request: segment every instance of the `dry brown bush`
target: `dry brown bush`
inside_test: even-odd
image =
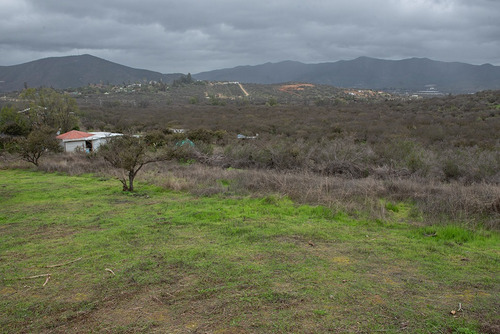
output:
[[[53,155],[44,159],[40,166],[39,170],[47,172],[61,172],[70,175],[79,175],[87,173],[102,174],[108,173],[109,167],[104,160],[93,155],[88,155],[84,153],[64,153],[57,155]]]
[[[415,211],[413,219],[427,223],[455,222],[475,227],[480,225],[493,229],[500,229],[500,211],[497,207],[500,197],[500,187],[494,184],[478,183],[468,185],[458,182],[446,183],[417,177],[407,178],[396,177],[381,179],[371,177],[358,179],[332,176],[323,176],[313,173],[251,169],[247,170],[226,169],[195,164],[189,166],[172,163],[158,164],[150,167],[144,177],[149,182],[177,190],[187,190],[200,195],[218,194],[233,195],[248,195],[265,196],[271,193],[287,196],[296,202],[317,205],[324,205],[336,210],[346,211],[352,214],[367,213],[373,218],[385,218],[384,209],[379,199],[412,203]],[[224,186],[220,181],[226,181],[229,186]]]

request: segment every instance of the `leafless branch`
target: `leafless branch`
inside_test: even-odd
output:
[[[20,280],[31,279],[33,279],[42,277],[46,277],[52,275],[50,274],[39,274],[41,275],[37,275],[26,277],[17,278]]]
[[[81,260],[83,258],[81,257],[78,258],[74,260],[68,261],[63,263],[52,265],[47,266],[44,268],[51,268],[58,267],[73,263]]]
[[[109,272],[113,275],[115,276],[115,275],[114,271],[109,268],[105,268],[105,270]]]
[[[46,279],[43,285],[42,284],[43,287],[47,284],[50,279],[51,276],[49,274],[46,278]]]

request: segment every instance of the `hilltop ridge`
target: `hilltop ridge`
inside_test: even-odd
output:
[[[470,93],[485,90],[500,89],[500,66],[494,66],[490,64],[474,65],[456,62],[444,62],[431,60],[427,58],[412,58],[400,60],[386,60],[367,57],[360,57],[353,60],[343,60],[335,62],[312,64],[306,64],[299,62],[288,61],[251,66],[241,66],[199,73],[193,76],[198,80],[235,81],[246,83],[254,83],[269,84],[285,82],[306,82],[318,84],[323,84],[340,87],[400,91],[418,91],[430,87],[435,87],[443,93]]]
[[[307,64],[290,60],[274,63],[240,66],[198,73],[192,76],[197,80],[268,84],[295,82],[318,84],[348,88],[381,90],[395,92],[412,92],[421,91],[430,87],[440,92],[457,94],[500,89],[500,66],[494,66],[490,64],[474,65],[456,62],[446,62],[436,61],[426,58],[413,58],[398,60],[386,60],[367,57],[360,57],[355,59],[313,64]],[[7,66],[0,66],[0,92],[18,91],[26,87],[34,87],[45,86],[60,89],[81,87],[90,84],[116,84],[153,81],[171,83],[182,75],[181,73],[164,74],[143,69],[138,69],[122,65],[90,55],[86,54],[77,56],[55,57],[41,59],[22,64]]]
[[[180,74],[164,74],[157,72],[129,67],[96,57],[88,54],[83,55],[45,58],[21,64],[10,66],[0,66],[0,92],[4,92],[20,90],[26,86],[31,87],[47,86],[59,89],[81,87],[90,84],[120,84],[124,82],[149,81],[153,80],[156,81],[171,82],[180,76]]]

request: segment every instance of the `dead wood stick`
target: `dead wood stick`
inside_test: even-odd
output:
[[[48,274],[43,274],[37,275],[26,277],[17,278],[20,280],[29,279],[33,279],[43,277],[47,277],[51,275],[50,273]]]
[[[49,274],[46,278],[46,279],[43,285],[42,284],[43,287],[47,284],[50,279],[51,276]]]
[[[108,268],[105,268],[105,271],[107,271],[114,275],[116,274],[113,272],[114,271]]]
[[[52,265],[47,266],[44,268],[51,268],[63,266],[68,264],[76,262],[82,259],[82,257],[80,257],[74,260],[68,261],[63,263]]]

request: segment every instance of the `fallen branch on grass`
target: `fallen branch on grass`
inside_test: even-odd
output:
[[[37,275],[26,277],[25,277],[16,278],[20,280],[31,279],[43,277],[47,277],[51,275],[52,274],[39,274],[41,275]]]
[[[116,274],[113,272],[114,271],[108,268],[105,268],[105,270],[109,272],[114,275]]]
[[[49,276],[51,275],[47,276],[45,281],[43,285],[42,284],[43,288],[48,282],[49,281],[51,276]]]
[[[78,261],[82,259],[82,257],[81,257],[77,258],[77,259],[62,263],[53,265],[46,266],[45,268],[51,268],[58,267],[73,263]]]
[[[37,278],[46,277],[46,279],[43,285],[42,285],[43,287],[47,284],[50,279],[51,275],[49,272],[48,274],[32,275],[34,276],[22,277],[16,278],[14,279],[21,280],[35,279]]]

